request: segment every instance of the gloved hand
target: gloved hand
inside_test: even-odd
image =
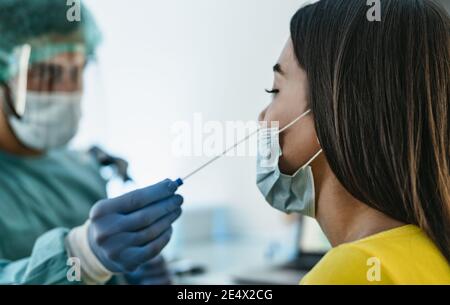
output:
[[[167,179],[155,185],[129,193],[117,198],[102,200],[94,205],[90,213],[90,222],[88,230],[88,238],[89,246],[102,264],[110,271],[116,273],[129,273],[134,271],[140,266],[158,255],[169,241],[172,233],[172,224],[181,214],[182,197],[174,194],[178,187],[177,183]]]
[[[125,274],[125,278],[128,284],[135,285],[170,285],[171,281],[170,274],[165,261],[163,257],[161,255],[157,256],[157,257],[142,265],[132,273]]]

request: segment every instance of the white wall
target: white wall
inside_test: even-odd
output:
[[[78,143],[85,144],[93,138],[99,139],[110,150],[125,157],[132,162],[132,173],[142,186],[167,177],[175,178],[186,173],[201,163],[204,158],[175,158],[171,153],[171,146],[174,136],[171,132],[171,125],[180,120],[192,121],[194,112],[200,112],[205,120],[254,120],[269,101],[269,96],[262,90],[272,85],[272,68],[289,34],[289,22],[291,17],[304,1],[300,0],[122,0],[85,0],[95,14],[104,33],[105,39],[99,55],[100,59],[97,75],[90,74],[88,78],[85,119]],[[233,207],[234,228],[238,231],[253,234],[269,234],[281,227],[282,216],[264,202],[255,185],[255,162],[254,158],[230,157],[216,163],[188,181],[181,191],[186,199],[185,209],[203,204],[214,205],[224,204]]]

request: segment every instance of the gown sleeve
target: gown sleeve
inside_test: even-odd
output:
[[[31,256],[16,261],[0,260],[0,284],[78,284],[82,283],[79,281],[70,281],[68,275],[71,271],[72,265],[68,263],[68,256],[65,245],[65,239],[70,229],[57,228],[42,235],[36,240],[32,251]]]

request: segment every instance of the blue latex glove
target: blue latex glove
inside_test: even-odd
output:
[[[92,207],[90,214],[90,224],[88,230],[88,239],[91,249],[105,267],[110,271],[116,273],[129,273],[134,271],[140,266],[158,255],[169,241],[172,233],[172,224],[181,214],[181,205],[184,199],[175,193],[178,187],[177,183],[168,179],[146,188],[134,191],[117,198],[101,200]]]
[[[171,277],[164,258],[160,255],[139,267],[133,273],[125,274],[125,278],[128,284],[135,285],[167,285],[171,284]]]

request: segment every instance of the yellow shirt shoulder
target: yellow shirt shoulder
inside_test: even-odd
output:
[[[324,257],[302,280],[300,284],[411,284],[450,284],[450,266],[448,262],[435,245],[421,229],[413,225],[408,225],[379,233],[351,243],[344,244],[330,250]]]

